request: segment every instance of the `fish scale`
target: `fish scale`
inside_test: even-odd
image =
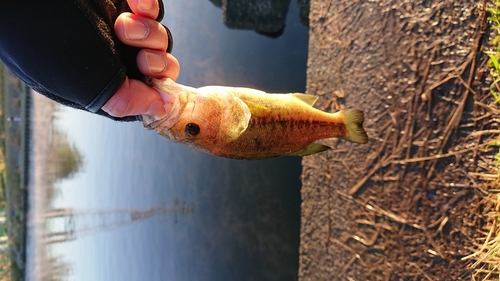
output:
[[[247,128],[239,138],[219,148],[216,154],[223,157],[232,158],[255,159],[262,159],[281,155],[292,154],[300,149],[296,148],[298,143],[307,143],[306,147],[320,139],[343,136],[345,135],[346,128],[344,123],[315,120],[280,119],[276,118],[258,118],[252,117]],[[251,151],[251,153],[241,153],[240,150]],[[269,131],[274,131],[274,134],[264,133]],[[303,144],[299,147],[303,148]],[[324,146],[325,150],[328,147]]]

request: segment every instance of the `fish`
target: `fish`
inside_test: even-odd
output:
[[[330,113],[322,111],[313,107],[318,97],[301,93],[278,94],[270,93],[251,88],[219,86],[208,86],[197,88],[181,85],[168,78],[164,79],[150,78],[149,84],[158,90],[163,99],[170,108],[166,116],[161,118],[156,116],[142,115],[143,124],[145,128],[156,131],[160,135],[171,141],[184,144],[214,155],[228,158],[252,160],[283,156],[305,156],[325,151],[331,148],[320,143],[320,139],[339,138],[352,142],[363,144],[368,142],[368,136],[363,127],[364,112],[356,109],[348,109]]]

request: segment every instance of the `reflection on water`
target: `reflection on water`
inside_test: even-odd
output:
[[[218,158],[170,143],[138,126],[128,126],[115,131],[112,135],[125,140],[131,133],[137,136],[117,145],[111,136],[105,136],[101,143],[110,150],[102,155],[108,158],[85,156],[84,172],[57,185],[62,191],[52,204],[43,195],[44,174],[35,169],[34,200],[38,198],[30,217],[38,228],[34,243],[35,262],[32,274],[44,275],[55,272],[60,275],[66,272],[94,272],[98,280],[119,280],[114,273],[137,274],[137,279],[162,280],[161,274],[171,274],[175,280],[225,280],[229,279],[250,280],[296,280],[299,219],[299,158],[283,158],[250,162]],[[44,138],[35,134],[36,144],[33,149],[47,151],[39,147]],[[43,240],[54,243],[49,250],[42,248]],[[116,256],[131,256],[136,258],[114,261]],[[95,264],[82,264],[81,259],[96,260]],[[129,147],[134,147],[139,151],[124,153]],[[90,180],[95,180],[101,184],[84,184]],[[120,165],[116,163],[138,163],[130,165]],[[60,262],[71,267],[61,267]],[[39,109],[36,103],[35,112]],[[109,126],[115,125],[106,121]]]
[[[43,166],[51,156],[46,148],[50,145],[51,114],[55,109],[42,97],[35,95],[33,142],[33,168],[31,177],[29,253],[28,260],[29,280],[36,280],[52,271],[60,275],[69,274],[71,280],[297,280],[300,215],[300,158],[278,158],[259,161],[240,161],[214,157],[177,144],[170,143],[153,132],[147,131],[138,123],[117,123],[98,116],[63,108],[57,114],[57,126],[64,131],[83,157],[82,171],[71,178],[54,183],[61,192],[56,192],[52,203],[43,193],[46,176]],[[307,31],[299,22],[296,7],[292,4],[285,34],[276,40],[261,36],[249,31],[228,30],[220,21],[220,11],[207,1],[166,1],[166,24],[174,33],[176,41],[174,53],[184,67],[178,82],[194,86],[213,84],[256,87],[269,91],[304,92],[307,52]],[[48,248],[44,248],[43,238],[48,234],[70,234],[64,243],[54,243]],[[60,211],[59,215],[47,221],[44,215],[50,210]]]
[[[135,221],[148,219],[157,216],[174,215],[176,223],[178,215],[193,213],[194,208],[185,204],[179,205],[176,199],[174,207],[157,206],[142,210],[136,209],[88,210],[76,210],[72,208],[48,208],[43,215],[46,227],[43,233],[43,243],[46,244],[60,243],[75,240],[79,236],[105,230],[119,227]]]

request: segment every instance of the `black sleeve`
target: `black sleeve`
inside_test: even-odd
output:
[[[128,121],[138,120],[134,116],[122,118],[113,118],[100,109],[114,94],[123,83],[126,76],[133,79],[143,79],[136,65],[137,48],[122,44],[114,34],[114,23],[119,14],[130,10],[125,0],[54,0],[48,1],[30,0],[5,0],[0,2],[0,58],[9,69],[35,90],[61,104],[103,115],[117,120]],[[160,15],[157,20],[161,20],[163,13],[162,1],[160,0]],[[170,31],[169,36],[169,52],[172,46]]]

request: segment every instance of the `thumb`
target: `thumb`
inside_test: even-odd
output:
[[[171,104],[165,104],[165,102],[157,91],[138,80],[130,79],[127,77],[124,83],[107,103],[101,108],[107,113],[115,117],[121,117],[145,114],[161,118],[165,116],[167,111],[166,107],[170,108]]]

